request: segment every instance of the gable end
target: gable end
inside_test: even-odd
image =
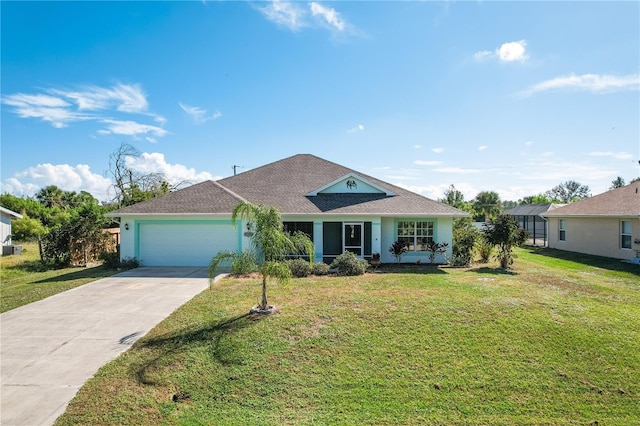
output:
[[[387,196],[395,196],[395,193],[352,172],[329,183],[306,194],[307,197],[314,197],[320,194],[377,194]]]

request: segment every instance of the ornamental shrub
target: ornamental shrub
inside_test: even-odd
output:
[[[368,267],[368,263],[366,260],[357,258],[355,254],[351,252],[346,251],[335,259],[330,266],[332,268],[337,268],[338,275],[350,276],[363,275]]]
[[[293,259],[287,260],[287,264],[290,270],[293,277],[299,278],[303,278],[308,276],[312,273],[312,268],[309,261],[299,258]]]
[[[452,248],[453,264],[457,266],[466,266],[470,265],[473,259],[473,251],[476,244],[480,237],[480,231],[472,222],[469,218],[460,218],[453,221],[453,246]],[[488,260],[490,254],[486,256]]]
[[[108,269],[116,269],[120,267],[120,255],[118,251],[114,252],[102,252],[98,258],[103,261],[103,266]]]
[[[327,264],[323,262],[314,263],[314,264],[312,268],[312,274],[315,275],[319,276],[324,275],[328,275],[330,271],[330,266]]]
[[[400,263],[402,257],[408,250],[407,244],[403,241],[398,240],[393,243],[389,249],[389,252],[392,253],[396,260],[396,263]]]

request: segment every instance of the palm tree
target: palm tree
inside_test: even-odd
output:
[[[40,189],[35,195],[35,198],[43,205],[50,208],[53,207],[58,206],[65,209],[68,207],[65,202],[65,192],[61,189],[54,185],[50,185]]]
[[[492,191],[484,191],[479,193],[476,197],[474,201],[474,207],[476,211],[484,216],[485,222],[489,222],[491,218],[496,216],[501,213],[502,209],[502,204],[500,200],[499,196],[496,192]]]
[[[267,312],[270,308],[267,298],[267,281],[269,277],[275,278],[280,282],[286,282],[290,277],[290,271],[288,266],[285,262],[287,255],[300,254],[308,256],[311,263],[314,250],[313,243],[306,234],[297,232],[293,234],[288,233],[284,229],[280,212],[276,208],[244,202],[236,206],[232,214],[232,220],[235,224],[238,218],[246,222],[251,228],[253,234],[251,238],[252,245],[262,278],[262,297],[261,302],[258,306],[258,310]],[[220,263],[240,254],[223,252],[213,258],[209,267],[209,278],[213,279]]]

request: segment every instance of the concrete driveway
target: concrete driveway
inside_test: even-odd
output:
[[[14,425],[50,425],[61,414],[82,385],[103,365],[128,349],[133,343],[176,309],[208,287],[207,268],[162,268],[142,267],[96,281],[7,312],[0,315],[0,383],[1,413],[0,422],[3,426]]]

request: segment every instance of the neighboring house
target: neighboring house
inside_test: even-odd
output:
[[[290,231],[302,231],[309,235],[315,244],[314,260],[329,262],[346,250],[352,251],[362,258],[370,258],[373,253],[380,253],[383,262],[393,262],[394,258],[388,250],[394,241],[400,239],[407,242],[409,250],[403,258],[404,262],[429,261],[424,245],[430,240],[450,243],[446,256],[451,256],[453,219],[470,215],[452,207],[312,155],[303,154],[291,157],[217,181],[207,181],[109,213],[109,217],[119,217],[121,224],[121,258],[137,258],[144,266],[206,266],[220,250],[239,252],[250,248],[251,223],[238,223],[235,227],[231,220],[232,210],[243,201],[276,207],[282,215],[285,228]],[[446,260],[442,256],[438,262]]]
[[[506,215],[514,216],[520,228],[524,229],[529,233],[534,245],[541,243],[546,246],[547,226],[547,222],[540,215],[557,208],[565,205],[563,204],[523,204],[505,212]]]
[[[626,260],[637,258],[640,251],[640,180],[625,186],[585,199],[567,205],[542,214],[548,221],[548,247],[553,248]]]
[[[2,240],[2,246],[8,246],[12,244],[12,239],[11,221],[14,219],[19,219],[23,217],[22,215],[0,206],[1,227],[0,230],[0,237]]]

